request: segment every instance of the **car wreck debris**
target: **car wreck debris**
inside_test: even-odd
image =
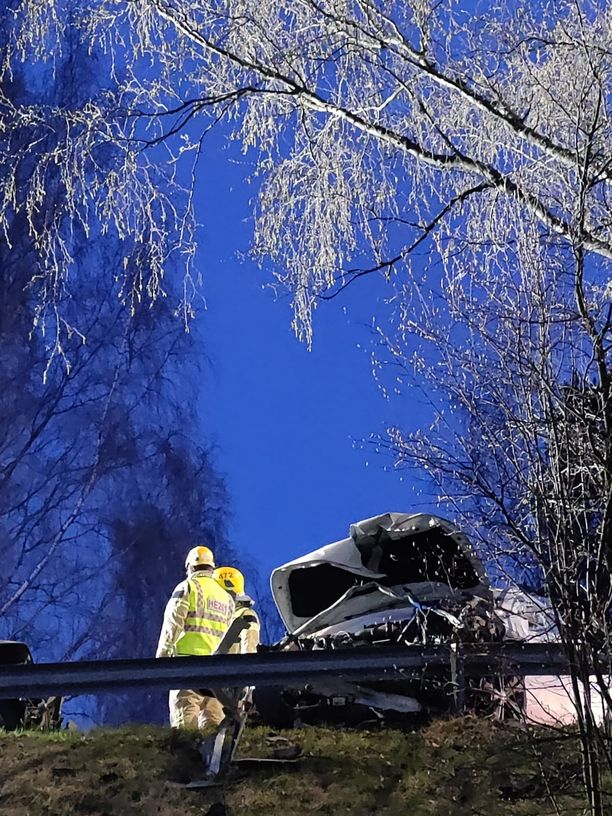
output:
[[[513,589],[492,590],[483,565],[463,531],[436,515],[387,513],[351,525],[348,537],[307,554],[274,570],[271,577],[272,594],[288,635],[273,647],[282,651],[358,649],[362,647],[450,645],[458,650],[469,644],[501,643],[511,641],[555,642],[556,631],[545,600]],[[300,688],[256,689],[254,701],[263,719],[273,725],[288,725],[295,721],[356,720],[375,717],[390,719],[424,712],[461,711],[466,705],[481,713],[504,718],[520,716],[525,707],[525,683],[518,677],[497,675],[464,678],[462,661],[452,649],[448,673],[434,676],[422,670],[404,674],[400,679],[359,683],[337,678],[311,683]]]

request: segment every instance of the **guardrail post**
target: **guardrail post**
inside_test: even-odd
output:
[[[453,710],[455,714],[463,714],[465,711],[465,675],[463,653],[460,642],[454,638],[450,648],[450,660],[451,680],[453,691]]]

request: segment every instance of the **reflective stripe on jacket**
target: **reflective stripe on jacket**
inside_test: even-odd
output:
[[[176,653],[180,655],[209,655],[213,653],[226,631],[231,620],[234,609],[233,600],[225,590],[209,575],[194,573],[187,581],[189,591],[188,608],[183,626],[183,633],[176,642]]]
[[[240,632],[238,641],[229,648],[228,653],[233,654],[243,654],[256,652],[260,639],[260,622],[257,614],[253,608],[253,600],[249,598],[247,602],[237,600],[236,605],[236,609],[232,619],[232,623],[239,618],[243,618],[245,623],[249,625]]]

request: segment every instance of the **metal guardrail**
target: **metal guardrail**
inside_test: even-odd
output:
[[[465,645],[458,651],[447,645],[428,647],[417,646],[363,647],[354,649],[256,653],[247,655],[226,655],[156,659],[141,659],[39,664],[0,667],[0,698],[61,696],[120,691],[131,688],[158,689],[257,686],[301,686],[306,683],[335,677],[351,681],[398,680],[403,677],[428,676],[448,672],[460,662],[462,673],[467,676],[508,675],[561,675],[569,673],[569,664],[559,644],[502,643],[498,644]],[[602,672],[612,673],[610,664],[601,664]]]

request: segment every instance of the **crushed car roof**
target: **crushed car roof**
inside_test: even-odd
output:
[[[488,583],[483,566],[466,536],[453,524],[435,515],[423,513],[409,514],[391,512],[351,524],[348,537],[317,549],[274,570],[271,576],[272,593],[279,612],[289,632],[294,634],[315,620],[327,623],[334,619],[334,609],[340,613],[345,601],[370,590],[380,592],[380,588],[413,586],[430,587],[430,592],[441,586],[457,591],[488,592]],[[384,599],[378,603],[392,605],[394,601]]]

